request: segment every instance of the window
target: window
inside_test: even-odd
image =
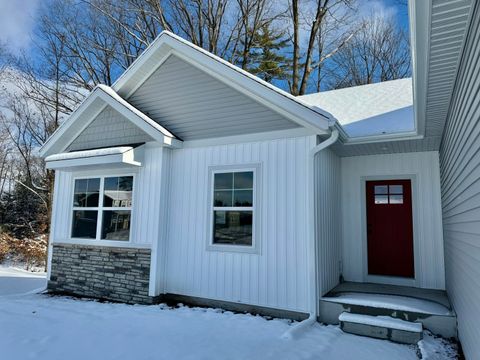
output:
[[[115,177],[109,177],[78,179],[75,180],[74,188],[73,205],[72,238],[129,241],[130,235],[130,230],[133,186],[133,176],[119,176]]]
[[[403,204],[403,185],[374,185],[375,199],[375,204]]]
[[[212,217],[213,221],[212,242],[213,245],[234,245],[248,247],[253,247],[253,233],[254,201],[255,197],[254,192],[255,172],[251,170],[247,171],[241,170],[242,171],[220,172],[213,172],[213,196]]]

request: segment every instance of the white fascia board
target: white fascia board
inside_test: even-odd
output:
[[[56,154],[47,156],[45,160],[47,169],[77,170],[80,168],[96,168],[100,166],[104,167],[107,165],[113,167],[139,167],[143,164],[139,161],[142,151],[141,147],[135,149],[131,147],[118,147],[116,148],[111,148],[90,150]]]
[[[165,30],[136,60],[111,87],[117,92],[122,92],[122,88],[133,78],[139,69],[147,63],[149,59],[162,47],[168,47],[169,51],[163,56],[163,60],[173,53],[178,56],[230,86],[270,108],[282,114],[300,125],[321,133],[327,133],[329,129],[335,122],[333,115],[316,107],[311,106],[300,99],[272,85],[195,45]],[[156,65],[155,69],[150,69],[149,75],[160,66]],[[139,82],[144,82],[148,77],[144,76]],[[126,95],[127,99],[131,92]],[[157,64],[161,64],[160,60]]]
[[[430,41],[430,28],[431,20],[432,0],[427,0],[417,1],[413,0],[409,0],[408,8],[410,21],[411,59],[412,63],[413,93],[413,101],[416,135],[424,135],[425,131],[426,103],[426,95],[428,84],[428,68]]]

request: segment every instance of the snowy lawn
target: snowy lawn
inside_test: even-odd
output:
[[[0,296],[0,340],[1,358],[12,360],[38,359],[59,360],[90,359],[115,360],[172,359],[340,359],[372,360],[376,359],[401,360],[417,359],[417,347],[395,344],[390,342],[361,337],[343,333],[338,327],[316,324],[297,334],[291,339],[286,339],[281,336],[293,326],[288,320],[270,320],[257,316],[238,314],[211,309],[190,308],[186,307],[170,308],[164,305],[140,306],[106,303],[35,294],[12,295],[10,290],[8,295]],[[454,359],[446,354],[451,350],[447,344],[426,334],[426,338],[420,345],[427,359]]]

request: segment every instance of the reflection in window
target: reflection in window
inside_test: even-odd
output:
[[[111,177],[105,178],[104,189],[104,200],[103,207],[131,207],[132,200],[132,196],[133,176],[125,176],[123,177]]]
[[[133,180],[133,176],[120,176],[118,177],[113,177],[82,179],[76,179],[74,186],[72,238],[97,239],[97,233],[100,233],[100,239],[107,240],[129,241],[131,215]],[[99,196],[103,184],[103,196]]]
[[[79,207],[97,207],[99,199],[100,179],[98,178],[94,178],[90,179],[78,179],[75,181],[74,192],[74,206]]]
[[[72,238],[96,239],[97,221],[98,211],[73,210]]]
[[[254,175],[253,171],[241,171],[237,172],[214,173],[213,183],[213,244],[222,244],[252,246],[252,228],[254,189],[253,187]]]
[[[214,234],[213,243],[216,244],[245,245],[252,246],[252,211],[214,211]]]
[[[375,204],[403,204],[403,185],[374,185],[374,200]]]
[[[375,204],[388,204],[388,195],[375,195]]]
[[[131,214],[130,210],[117,210],[113,211],[103,211],[103,217],[102,234],[101,238],[107,240],[117,240],[128,241],[129,239],[130,228]]]

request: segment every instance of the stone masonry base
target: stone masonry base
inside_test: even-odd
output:
[[[63,244],[53,244],[51,275],[48,284],[48,292],[76,295],[129,303],[153,304],[158,300],[148,295],[151,252],[147,249],[110,247]]]

